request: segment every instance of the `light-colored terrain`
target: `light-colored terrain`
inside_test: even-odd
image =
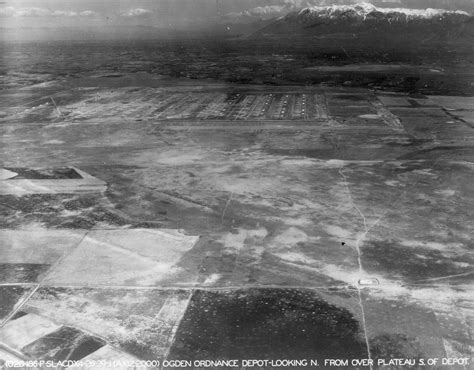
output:
[[[2,216],[0,310],[3,319],[0,338],[0,358],[70,358],[58,349],[76,349],[83,339],[62,346],[44,339],[61,327],[75,328],[77,337],[102,343],[75,357],[106,358],[176,359],[251,358],[387,358],[468,358],[472,357],[474,194],[474,97],[415,96],[351,88],[249,87],[183,84],[178,87],[96,87],[65,90],[33,87],[2,93],[5,104],[0,118],[2,171],[0,194]],[[23,169],[52,169],[61,167],[76,168],[83,179],[38,179]]]

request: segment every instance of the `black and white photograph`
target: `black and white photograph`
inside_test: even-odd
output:
[[[474,0],[0,0],[0,369],[195,369],[224,370],[359,369],[364,370],[443,369],[468,370],[474,368]]]

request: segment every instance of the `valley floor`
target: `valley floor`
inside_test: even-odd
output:
[[[351,360],[373,359],[373,368],[407,368],[395,359],[413,360],[420,369],[423,360],[436,359],[447,368],[468,369],[472,355],[474,190],[474,98],[400,94],[347,87],[245,86],[164,81],[161,87],[72,87],[53,83],[1,91],[0,250],[0,358],[4,360],[189,360],[194,368],[206,366],[194,360],[236,359],[242,369],[252,367],[243,360],[308,360],[308,367],[326,367],[369,368]],[[281,368],[282,363],[272,362],[264,368]]]

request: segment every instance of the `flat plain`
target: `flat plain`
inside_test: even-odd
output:
[[[0,251],[2,258],[0,273],[0,359],[159,359],[176,360],[253,359],[318,359],[322,369],[325,359],[389,359],[471,358],[473,305],[472,298],[474,193],[474,97],[325,84],[299,85],[236,84],[219,80],[166,77],[144,71],[66,75],[54,78],[29,72],[0,91],[1,110]]]

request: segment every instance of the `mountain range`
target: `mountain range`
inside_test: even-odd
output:
[[[279,17],[252,34],[251,38],[318,38],[338,35],[343,38],[360,37],[395,39],[406,38],[420,40],[452,40],[470,38],[474,38],[474,17],[469,13],[462,11],[451,11],[439,9],[380,8],[368,3],[361,3],[354,5],[337,5],[322,7],[307,7],[297,11],[293,11],[283,16]]]

